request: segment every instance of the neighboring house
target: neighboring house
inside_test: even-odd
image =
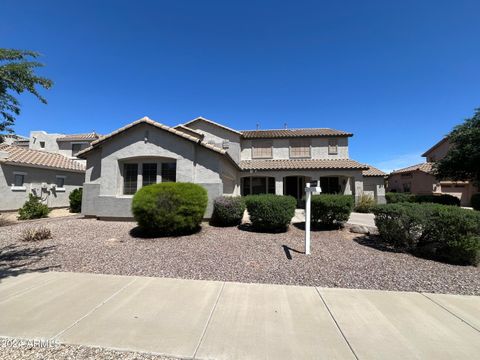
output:
[[[23,143],[22,144],[26,143],[28,144],[29,139],[23,136],[14,134],[1,134],[0,137],[1,137],[0,142],[1,142],[3,138],[3,143],[10,145],[15,145],[19,143]]]
[[[448,194],[459,198],[462,206],[469,206],[471,197],[473,194],[478,192],[478,188],[468,181],[439,181],[433,173],[433,166],[434,162],[440,160],[445,157],[451,144],[446,137],[441,140],[423,154],[421,156],[426,158],[426,162],[394,171],[388,176],[388,183],[387,190],[395,192],[405,192],[415,194]]]
[[[0,147],[0,211],[13,210],[19,209],[28,198],[30,193],[40,197],[42,201],[50,207],[66,207],[70,204],[68,197],[71,191],[82,186],[85,176],[85,168],[83,164],[68,158],[63,155],[28,149],[13,145],[2,143]]]
[[[377,169],[350,159],[348,151],[348,139],[353,134],[331,129],[297,129],[238,131],[201,117],[174,127],[169,127],[145,117],[92,142],[90,146],[76,155],[86,160],[86,172],[83,196],[82,211],[84,215],[102,218],[131,218],[131,202],[134,193],[144,185],[160,182],[172,181],[197,183],[206,188],[210,197],[206,217],[211,214],[213,198],[222,195],[242,195],[268,193],[293,195],[299,201],[304,195],[305,182],[319,180],[324,193],[352,194],[358,198],[363,193],[371,194],[380,204],[385,202],[384,173]]]
[[[97,140],[101,136],[94,132],[82,134],[57,134],[47,133],[44,131],[31,131],[29,139],[29,149],[45,151],[62,155],[77,160],[76,154],[80,151],[90,146],[93,141]]]

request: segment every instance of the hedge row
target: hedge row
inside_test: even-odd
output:
[[[381,239],[394,247],[426,257],[456,264],[478,265],[480,261],[480,213],[456,207],[432,204],[398,203],[378,206],[374,208],[375,222],[380,234]]]
[[[434,195],[436,194],[424,195],[418,195],[407,193],[400,193],[390,192],[386,194],[386,200],[388,204],[409,202],[412,203],[434,203],[446,205],[451,205],[460,206],[460,199],[454,196],[446,194],[442,194]]]

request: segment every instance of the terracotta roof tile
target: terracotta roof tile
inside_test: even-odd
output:
[[[11,164],[15,164],[33,167],[42,167],[60,169],[68,171],[72,171],[81,172],[85,171],[85,166],[77,161],[68,158],[62,155],[43,151],[27,149],[22,147],[4,144],[0,144],[0,152],[7,153],[5,157],[0,157],[0,162]]]
[[[267,160],[244,160],[240,162],[240,168],[245,171],[246,170],[297,170],[320,169],[352,169],[365,170],[369,169],[369,166],[350,159],[334,159],[336,160],[318,159],[271,159]]]
[[[352,136],[354,134],[338,130],[327,128],[308,128],[306,129],[282,129],[260,130],[250,130],[242,131],[242,137],[246,139],[276,138],[306,137],[312,137],[345,136]]]
[[[368,167],[369,165],[369,169],[367,170],[362,171],[363,176],[371,177],[380,176],[386,176],[387,174],[380,170],[379,169],[367,164]]]
[[[76,141],[87,140],[89,141],[98,139],[101,136],[93,132],[92,133],[76,134],[70,134],[62,136],[58,138],[57,137],[57,142],[70,141]]]
[[[393,171],[391,174],[409,172],[418,170],[427,173],[432,173],[433,169],[433,163],[431,162],[425,162],[427,163],[423,163],[414,165],[408,167]]]

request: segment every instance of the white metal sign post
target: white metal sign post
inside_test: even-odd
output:
[[[311,228],[311,199],[312,193],[321,193],[321,189],[317,181],[310,183],[306,183],[306,187],[305,189],[306,195],[305,218],[305,254],[308,255],[312,252],[310,250],[311,238],[310,230]]]

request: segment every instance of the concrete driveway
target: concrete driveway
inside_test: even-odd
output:
[[[73,273],[31,273],[0,280],[0,336],[30,339],[55,339],[63,343],[155,353],[182,358],[207,359],[432,359],[474,359],[480,354],[480,297],[366,290],[341,289],[223,282]]]

